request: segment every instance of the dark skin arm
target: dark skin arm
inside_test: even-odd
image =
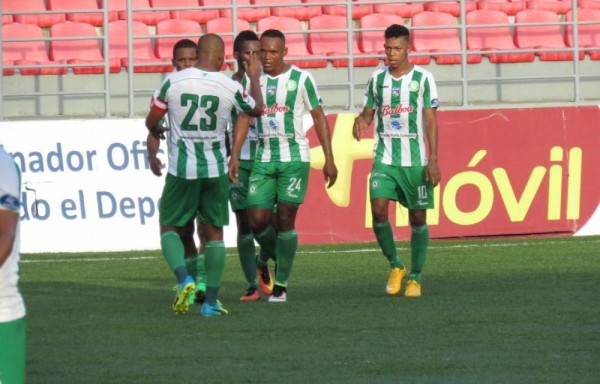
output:
[[[10,211],[6,210],[0,210],[0,268],[4,263],[8,257],[11,253],[13,248],[16,235],[17,225],[19,218],[19,216],[17,212]]]
[[[363,110],[355,119],[353,127],[353,136],[357,141],[361,141],[360,140],[368,128],[368,126],[372,123],[375,111],[373,109],[365,107]]]
[[[232,182],[237,183],[238,181],[239,156],[244,142],[246,138],[251,120],[251,116],[242,112],[237,118],[234,124],[233,131],[233,145],[231,150],[231,154],[229,164],[229,177]]]
[[[162,171],[163,164],[157,156],[160,144],[160,140],[151,134],[149,133],[146,140],[147,144],[148,157],[150,165],[150,168],[153,174],[157,176],[162,176]]]
[[[338,171],[334,162],[331,143],[331,135],[328,123],[324,113],[321,107],[318,107],[310,111],[313,119],[315,129],[325,156],[325,163],[323,169],[324,178],[328,188],[334,185],[337,179]]]
[[[436,108],[424,109],[425,119],[425,133],[427,138],[429,149],[429,161],[426,170],[426,178],[434,188],[438,185],[441,179],[441,172],[438,163],[438,132]]]
[[[248,61],[244,61],[243,65],[246,72],[250,80],[250,95],[255,101],[255,107],[248,113],[252,116],[256,117],[260,116],[263,110],[264,104],[260,84],[261,65],[259,59],[253,55]]]
[[[162,111],[155,108],[151,108],[145,120],[145,124],[151,135],[159,139],[164,137],[164,133],[169,129],[160,123],[162,119],[166,113],[166,111]]]

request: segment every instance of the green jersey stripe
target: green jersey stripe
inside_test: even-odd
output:
[[[183,140],[178,140],[177,143],[177,149],[178,153],[177,160],[177,170],[176,175],[179,177],[185,178],[186,174],[186,168],[188,156],[187,153],[185,143]]]

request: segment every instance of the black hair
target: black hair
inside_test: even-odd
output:
[[[285,44],[285,37],[283,33],[279,30],[275,29],[269,29],[262,32],[261,37],[280,38]]]
[[[243,48],[242,49],[243,44],[247,41],[259,41],[259,39],[256,33],[250,30],[246,30],[239,32],[239,33],[234,40],[233,45],[233,51],[236,52],[240,52]]]
[[[386,40],[392,38],[405,38],[408,42],[410,37],[410,33],[408,29],[404,26],[397,24],[391,24],[385,31],[385,38]]]
[[[197,45],[194,41],[187,39],[181,39],[174,45],[173,50],[173,56],[171,57],[175,58],[175,54],[176,50],[183,48],[190,48],[197,49]]]

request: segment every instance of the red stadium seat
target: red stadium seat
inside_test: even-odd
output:
[[[558,14],[565,14],[571,10],[571,0],[527,0],[527,9],[546,10],[551,11]]]
[[[340,32],[313,32],[309,33],[307,46],[310,53],[319,55],[336,56],[348,55],[348,51],[347,32],[342,31]],[[325,30],[346,29],[346,16],[324,15],[320,15],[309,20],[309,31],[318,30]],[[355,58],[352,64],[357,67],[368,66],[378,66],[379,60],[375,58]],[[332,63],[334,67],[343,67],[348,66],[348,59],[332,59]],[[359,55],[363,54],[359,48],[356,39],[352,38],[351,41],[353,55]]]
[[[315,16],[322,14],[321,6],[309,6],[287,7],[277,7],[272,5],[277,4],[298,4],[301,2],[297,0],[254,0],[254,4],[264,7],[270,7],[272,16],[276,16],[291,17],[302,21],[306,21]]]
[[[376,13],[381,14],[396,15],[405,18],[410,18],[418,13],[423,12],[424,8],[423,3],[406,3],[402,3],[392,4],[373,4],[373,11]]]
[[[461,54],[447,55],[434,55],[438,52],[451,51],[459,51],[462,49],[459,37],[459,31],[457,28],[457,22],[455,17],[447,13],[439,12],[427,12],[427,11],[415,15],[412,19],[412,27],[442,26],[448,26],[453,28],[435,29],[416,29],[411,32],[411,46],[414,52],[418,53],[425,52],[431,53],[434,57],[437,64],[456,64],[461,63],[462,59]],[[477,63],[481,62],[481,55],[467,55],[467,63]]]
[[[13,23],[2,26],[2,58],[3,66],[10,65],[37,65],[60,64],[67,64],[62,61],[53,62],[49,60],[43,38],[43,32],[41,28],[35,25],[30,24]],[[20,69],[20,74],[25,75],[59,75],[67,73],[67,67],[46,68],[24,68]],[[12,39],[35,39],[35,41],[26,41],[15,42],[5,41]],[[6,75],[15,73],[12,69],[4,73]]]
[[[311,55],[308,51],[305,41],[305,35],[301,33],[287,33],[287,31],[302,31],[302,23],[297,19],[287,17],[271,16],[258,21],[257,26],[257,32],[262,32],[269,29],[276,29],[285,32],[286,44],[288,51],[286,58],[286,62],[297,66],[301,68],[323,68],[327,66],[327,60],[323,59],[311,60]]]
[[[173,59],[173,47],[179,40],[187,38],[193,41],[197,42],[202,33],[201,25],[196,22],[191,20],[178,20],[170,19],[159,22],[156,26],[155,54],[160,59]],[[160,37],[164,35],[183,35],[179,37]]]
[[[72,65],[74,74],[95,74],[104,73],[104,60],[100,47],[100,40],[98,40],[94,26],[84,23],[70,22],[56,24],[50,28],[50,38],[71,38],[90,37],[90,39],[76,40],[51,40],[49,48],[49,56],[52,61],[63,60]],[[116,59],[109,59],[109,69],[111,73],[116,73],[120,72],[121,68],[120,60]],[[98,64],[95,66],[80,66],[77,64]]]
[[[476,2],[477,9],[490,10],[496,10],[501,11],[509,15],[514,15],[518,12],[527,8],[527,3],[524,1],[494,0],[480,0]]]
[[[358,19],[369,14],[373,13],[373,6],[369,4],[363,4],[359,5],[352,5],[352,19]],[[337,15],[346,16],[346,5],[322,5],[321,8],[323,14]],[[307,4],[320,2],[321,3],[328,1],[334,3],[345,3],[347,0],[303,0],[303,3],[307,3]],[[355,2],[358,0],[352,0]]]
[[[593,21],[597,24],[580,24],[578,28],[578,44],[580,48],[596,48],[600,49],[600,10],[590,9],[578,9],[578,21],[581,22]],[[574,46],[574,40],[572,27],[568,24],[566,27],[566,40],[567,46],[572,47]],[[600,60],[600,50],[593,51],[588,51],[592,60]],[[572,21],[572,13],[570,10],[566,15],[566,21]]]
[[[236,32],[233,31],[233,20],[230,18],[217,18],[219,19],[210,20],[206,25],[206,33],[215,33],[221,36],[225,44],[226,59],[230,60],[233,59],[233,42],[235,34],[240,31],[251,29],[249,22],[242,19],[237,20]],[[235,64],[231,64],[232,70],[235,66]]]
[[[11,15],[2,15],[1,19],[1,23],[2,25],[12,23],[13,21],[13,16]]]
[[[151,0],[152,6],[155,8],[167,8],[188,7],[196,9],[184,10],[171,10],[170,13],[172,19],[188,19],[193,20],[199,23],[204,24],[208,21],[219,17],[219,12],[217,9],[207,10],[200,10],[200,4],[198,0]]]
[[[28,14],[9,16],[3,16],[3,25],[4,23],[4,17],[10,17],[10,20],[16,22],[26,24],[34,24],[42,28],[46,28],[58,23],[66,21],[66,17],[65,14],[46,14],[47,10],[43,0],[1,0],[2,12],[39,12],[39,14]]]
[[[148,25],[156,25],[159,21],[170,19],[170,13],[167,11],[137,11],[137,9],[147,9],[151,8],[150,5],[149,0],[132,0],[132,20],[142,22]],[[112,13],[116,13],[118,18],[122,20],[127,20],[127,0],[108,0],[109,12]],[[103,6],[103,1],[101,0],[99,6]],[[112,20],[114,17],[111,17]]]
[[[511,34],[508,16],[504,12],[492,10],[478,10],[467,13],[466,17],[466,24],[470,26],[492,24],[504,24],[507,26],[499,27],[477,28],[467,28],[467,46],[468,50],[509,50],[518,49],[515,45]],[[516,62],[532,62],[535,58],[534,52],[524,52],[522,53],[497,53],[483,54],[493,63]]]
[[[430,2],[424,4],[424,11],[442,12],[449,13],[456,17],[460,16],[460,2],[447,1],[449,2]],[[465,13],[471,12],[476,9],[475,1],[465,1]]]
[[[241,8],[237,7],[237,18],[245,20],[249,22],[257,22],[259,19],[270,16],[271,12],[268,7],[254,8]],[[204,6],[218,6],[222,5],[224,6],[231,7],[232,3],[232,0],[201,0]],[[220,9],[219,13],[221,17],[232,18],[232,9]],[[239,5],[251,5],[250,0],[238,0],[237,3]]]
[[[404,19],[400,16],[392,14],[370,14],[361,18],[359,22],[360,28],[358,45],[361,51],[368,54],[385,54],[384,44],[385,40],[384,35],[384,30],[390,25],[395,24],[404,25]],[[362,31],[362,29],[376,29],[374,28],[381,29],[378,31]]]
[[[600,0],[579,0],[579,2],[578,3],[580,8],[589,9],[593,9],[600,10]]]
[[[144,23],[137,21],[132,21],[131,25],[133,37],[133,61],[135,73],[156,72],[168,72],[172,71],[171,60],[166,58],[160,59],[155,56],[148,28]],[[110,23],[108,27],[109,49],[111,59],[119,59],[122,67],[128,68],[128,61],[127,32],[128,22],[125,20],[118,20]],[[147,64],[161,62],[168,63],[165,65],[137,66],[137,64]],[[147,37],[149,38],[140,39],[137,37]]]
[[[517,13],[515,17],[515,42],[518,47],[523,48],[566,48],[566,46],[560,25],[536,26],[518,26],[522,23],[546,23],[559,22],[559,16],[553,11],[528,9]],[[563,51],[565,52],[538,52],[537,55],[542,61],[560,61],[573,60],[573,52]],[[584,52],[580,52],[580,59],[584,59]]]
[[[103,26],[103,14],[99,8],[96,0],[80,0],[76,1],[68,0],[48,0],[48,9],[55,11],[64,11],[68,14],[66,17],[68,21],[84,23],[90,24],[96,27],[100,27]],[[79,10],[85,10],[96,11],[93,13],[69,13],[69,11],[76,11]],[[118,15],[114,13],[109,15],[109,21],[117,20]]]

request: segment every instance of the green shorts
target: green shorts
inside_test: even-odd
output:
[[[211,224],[216,227],[222,227],[229,224],[229,215],[228,198],[229,182],[228,175],[212,178],[205,178],[190,180],[167,174],[159,209],[159,221],[160,225],[184,227],[188,221],[199,215],[203,223]]]
[[[233,212],[247,209],[246,208],[248,188],[251,171],[254,163],[253,161],[243,160],[239,160],[238,177],[238,183],[231,183],[229,193],[229,199]]]
[[[21,318],[13,321],[0,323],[0,383],[25,383],[25,364],[26,332],[26,317]]]
[[[247,199],[247,207],[252,208],[272,208],[276,202],[282,202],[294,205],[298,205],[304,202],[308,185],[308,179],[310,167],[310,163],[297,161],[295,162],[271,162],[267,163],[255,162],[249,181],[249,187]]]
[[[434,208],[434,204],[433,187],[425,179],[425,175],[426,167],[420,166],[407,167],[391,166],[379,163],[374,163],[372,168],[369,185],[370,195],[370,199],[381,198],[385,198],[397,201],[404,206],[409,209],[415,210],[430,209]]]

